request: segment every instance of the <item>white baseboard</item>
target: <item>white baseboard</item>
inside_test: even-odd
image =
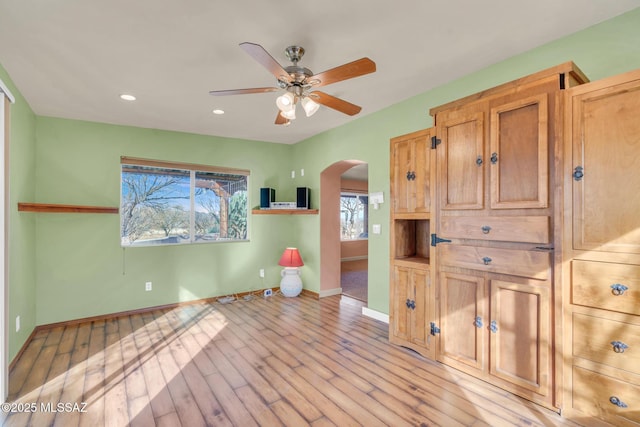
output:
[[[364,260],[368,259],[368,256],[366,255],[362,256],[358,256],[341,258],[341,262],[355,261],[360,260]]]
[[[341,295],[342,293],[342,288],[340,287],[338,288],[337,288],[321,291],[319,293],[319,298],[322,298],[337,295]]]
[[[389,315],[370,309],[366,307],[362,307],[362,313],[363,315],[383,322],[388,324],[389,322]]]

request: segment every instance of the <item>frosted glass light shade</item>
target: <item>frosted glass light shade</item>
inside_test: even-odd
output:
[[[304,97],[301,102],[302,106],[305,111],[307,117],[311,116],[317,112],[320,106],[320,105],[308,97]]]
[[[293,105],[291,109],[286,111],[281,111],[280,115],[281,114],[284,117],[289,120],[293,120],[296,118],[295,105]]]
[[[293,94],[289,92],[287,92],[276,99],[276,104],[280,111],[285,112],[289,111],[295,108],[295,98]]]

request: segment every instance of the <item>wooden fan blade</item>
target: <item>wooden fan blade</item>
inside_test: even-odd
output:
[[[273,75],[279,80],[287,82],[291,82],[291,77],[281,65],[260,45],[248,42],[244,42],[240,44],[241,48],[263,66]]]
[[[320,91],[314,91],[309,94],[312,100],[318,103],[343,113],[352,116],[357,114],[361,111],[361,107]]]
[[[265,87],[261,88],[256,88],[238,89],[228,90],[210,91],[209,94],[216,96],[222,96],[233,95],[246,94],[261,93],[278,91],[280,88],[270,87]]]
[[[284,117],[280,114],[280,111],[278,111],[277,116],[275,120],[275,124],[278,125],[284,125],[289,124],[290,120]]]
[[[368,74],[376,71],[376,63],[366,57],[317,74],[306,79],[309,83],[319,79],[319,83],[312,83],[314,87],[319,87]]]

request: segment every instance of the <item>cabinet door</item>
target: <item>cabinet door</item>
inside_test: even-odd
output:
[[[431,132],[428,130],[392,139],[392,173],[391,171],[393,209],[396,214],[417,213],[428,213],[430,209],[430,140]]]
[[[391,332],[393,336],[403,341],[410,341],[411,337],[411,311],[407,304],[411,299],[412,290],[411,275],[411,269],[406,267],[394,266],[394,279],[392,284],[391,303],[391,316],[390,320]]]
[[[411,210],[415,213],[426,213],[430,212],[430,162],[431,148],[428,134],[414,139],[412,145],[413,151],[412,156],[414,163],[414,169],[415,177],[411,181],[413,189],[410,201]]]
[[[467,114],[465,117],[448,118],[445,113],[437,116],[437,134],[441,141],[441,146],[437,150],[438,183],[441,209],[482,209],[484,205],[483,194],[484,180],[483,176],[485,159],[483,158],[484,136],[484,116],[482,112]]]
[[[474,374],[484,370],[484,357],[486,350],[485,344],[488,319],[486,309],[487,303],[485,299],[486,292],[484,279],[476,276],[446,272],[440,272],[439,292],[440,300],[440,336],[437,354],[437,360],[466,372]]]
[[[548,159],[548,116],[547,93],[505,104],[491,109],[490,156],[489,158],[491,209],[544,208],[548,207],[548,188],[549,184]]]
[[[640,80],[634,80],[607,87],[588,91],[593,85],[586,85],[584,90],[571,92],[571,131],[573,158],[573,245],[575,250],[640,254],[640,172],[640,84]]]
[[[490,335],[490,374],[518,387],[546,397],[550,392],[550,377],[551,371],[550,362],[551,338],[549,317],[550,301],[548,284],[539,286],[495,280],[491,280],[491,321],[489,325]]]
[[[428,270],[408,268],[403,266],[394,266],[394,277],[390,325],[393,337],[392,342],[412,348],[427,357],[433,358],[433,345],[427,325],[432,318],[431,312],[430,275]]]
[[[414,269],[412,271],[413,293],[414,291],[413,299],[415,302],[415,308],[411,310],[412,319],[411,323],[412,327],[411,340],[416,344],[429,350],[431,342],[427,325],[431,319],[430,308],[430,301],[429,294],[430,284],[429,271]]]
[[[391,197],[393,202],[393,209],[395,213],[409,213],[411,210],[410,202],[411,203],[410,175],[413,168],[413,164],[411,156],[411,140],[400,140],[392,143],[392,193]]]

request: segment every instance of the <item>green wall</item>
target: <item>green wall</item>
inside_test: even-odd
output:
[[[119,238],[119,216],[106,214],[24,214],[36,216],[36,229],[37,325],[78,318],[258,289],[279,284],[280,276],[277,262],[284,247],[292,244],[292,232],[284,216],[249,216],[250,241],[155,247],[121,248]],[[288,167],[281,166],[290,164],[291,148],[285,145],[51,118],[37,117],[36,188],[35,200],[39,202],[107,206],[120,206],[120,155],[249,169],[250,206],[259,205],[259,188],[268,185],[277,189],[291,186]],[[143,285],[148,281],[153,282],[153,291],[146,292]],[[266,270],[265,282],[257,274],[262,267]]]
[[[8,242],[8,302],[7,329],[9,333],[9,348],[8,361],[12,360],[36,325],[36,288],[35,263],[35,217],[26,217],[16,211],[18,201],[33,200],[35,189],[35,142],[36,116],[15,86],[4,68],[0,64],[0,77],[17,100],[10,108],[9,165],[9,179],[10,185],[8,207],[8,216],[9,222],[7,244]],[[21,330],[16,332],[15,318],[20,315],[21,320]]]
[[[367,161],[369,165],[369,191],[383,191],[386,201],[379,210],[370,210],[369,224],[382,224],[382,235],[369,234],[369,308],[384,313],[389,312],[389,184],[389,138],[433,126],[432,118],[427,114],[431,108],[559,64],[568,61],[574,61],[592,81],[605,77],[640,68],[640,7],[623,15],[486,68],[407,100],[381,111],[363,117],[348,124],[298,143],[294,147],[293,163],[296,168],[304,168],[314,180],[309,185],[314,188],[319,188],[319,174],[322,170],[340,160],[353,159]],[[308,250],[320,253],[319,227],[307,232],[313,241]],[[314,277],[305,280],[305,284],[315,288]]]
[[[283,246],[298,245],[304,257],[303,280],[307,289],[320,290],[320,221],[318,215],[298,216],[249,215],[250,242],[122,249],[119,244],[119,216],[102,214],[37,214],[16,212],[17,201],[25,201],[112,206],[119,205],[119,159],[121,155],[250,169],[250,206],[258,205],[258,188],[265,186],[277,188],[279,201],[293,198],[296,185],[312,188],[312,204],[318,206],[320,172],[337,161],[354,159],[369,162],[369,191],[384,191],[387,200],[379,210],[370,210],[370,224],[382,224],[382,233],[369,238],[369,308],[388,314],[389,240],[389,138],[431,126],[429,108],[572,59],[593,80],[640,67],[640,8],[624,15],[474,73],[393,106],[291,146],[35,116],[0,66],[0,76],[19,99],[12,110],[10,231],[9,240],[9,282],[10,358],[14,356],[35,325],[261,288],[279,283],[278,259]],[[22,332],[14,334],[13,320],[18,313],[22,318]],[[290,171],[304,168],[306,176],[290,179]],[[154,283],[153,292],[143,291],[146,280]],[[266,269],[266,280],[258,278],[258,269]]]

